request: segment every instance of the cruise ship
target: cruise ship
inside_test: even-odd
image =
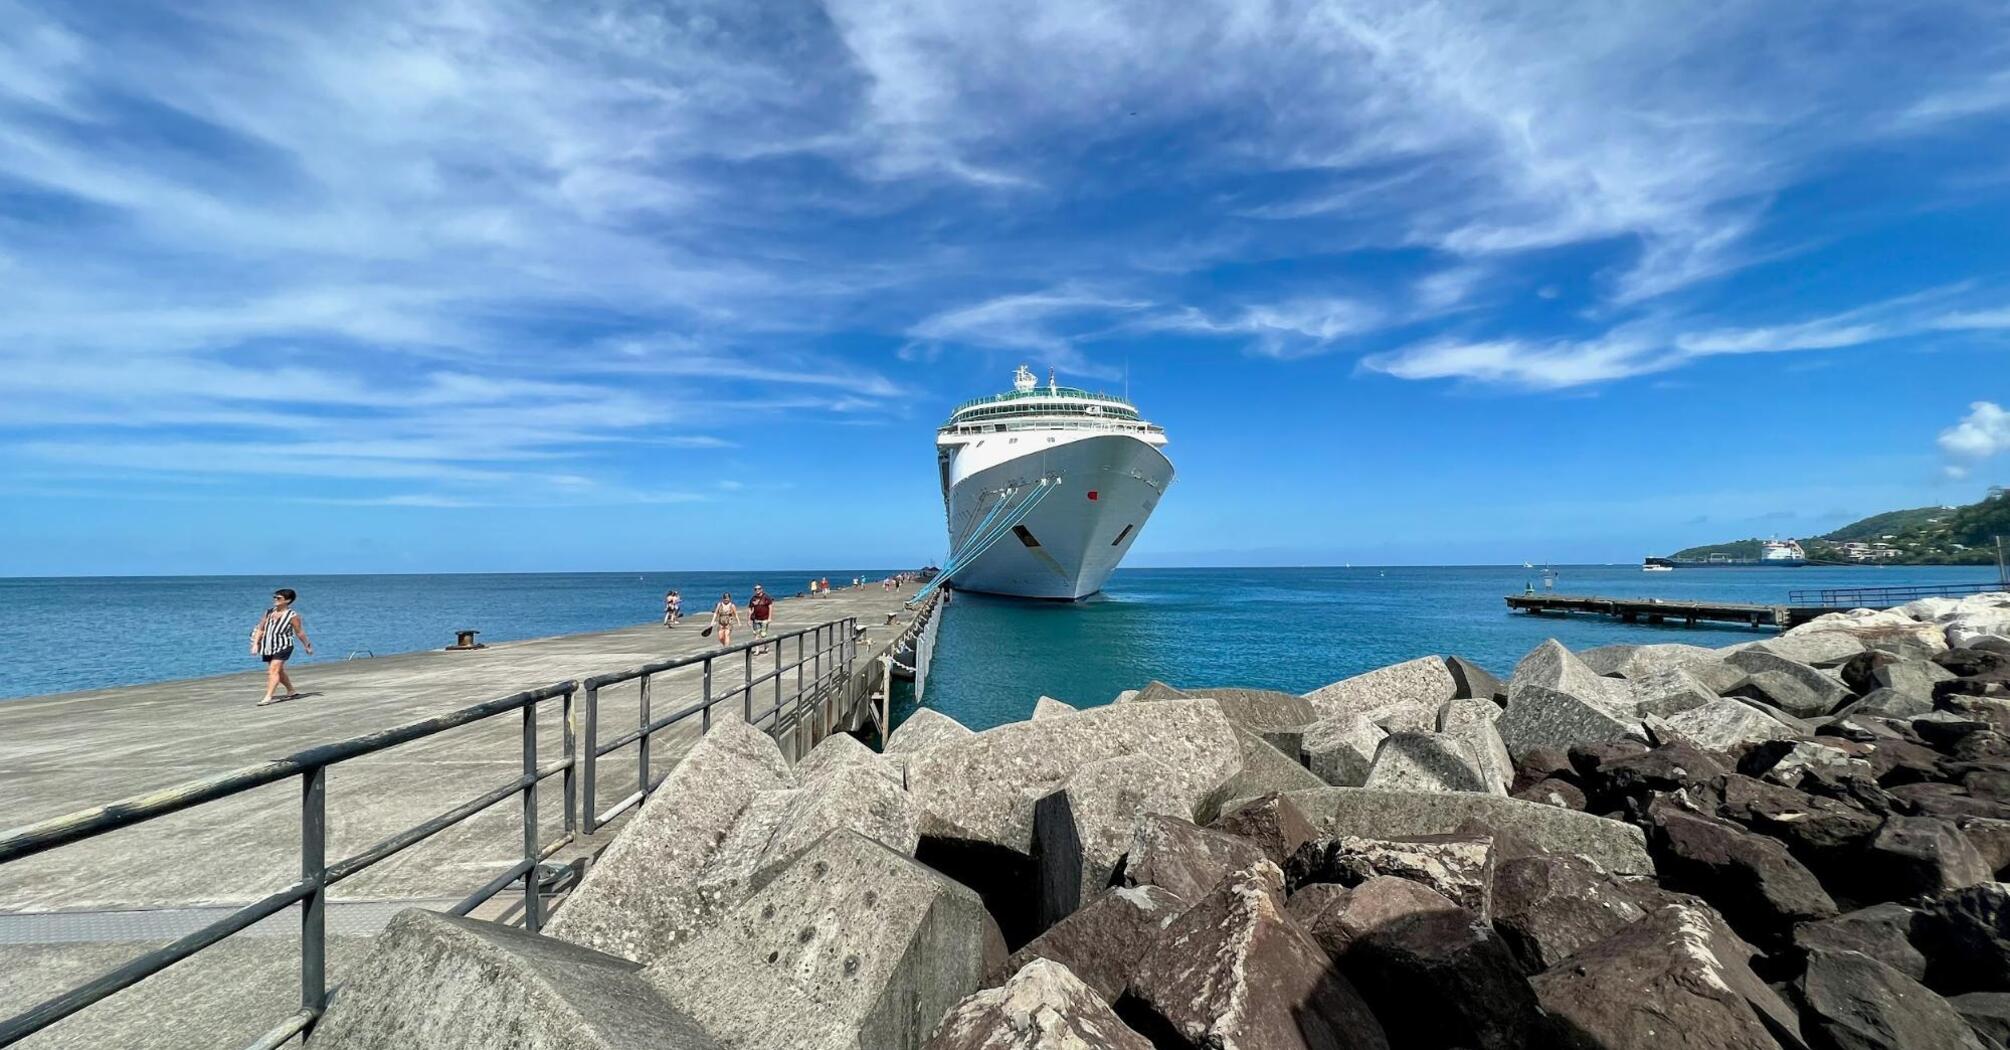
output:
[[[1162,450],[1167,440],[1163,429],[1144,420],[1129,400],[1058,385],[1051,372],[1045,386],[1022,364],[1015,372],[1012,391],[959,405],[937,433],[938,460],[951,555],[943,567],[945,582],[959,590],[1044,599],[1077,600],[1099,592],[1133,543],[1174,478],[1174,468]]]

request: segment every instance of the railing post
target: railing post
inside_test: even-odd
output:
[[[707,654],[702,663],[701,722],[701,733],[708,732],[711,724],[711,711],[713,700],[713,658]]]
[[[302,1036],[309,1034],[326,1006],[325,925],[326,888],[326,766],[317,766],[303,775],[301,838],[301,881],[311,887],[311,895],[302,901],[301,958],[301,1008],[313,1015]]]
[[[773,653],[774,705],[778,721],[783,704],[782,667],[781,641],[776,639],[771,648]]]
[[[523,737],[522,752],[523,770],[526,781],[523,790],[523,837],[524,855],[528,868],[524,875],[525,886],[524,903],[526,931],[539,933],[543,921],[537,865],[539,858],[537,813],[536,702],[523,705],[522,733]]]
[[[754,724],[754,717],[752,713],[752,700],[753,676],[752,671],[753,659],[752,648],[743,649],[743,702],[746,719],[750,724]]]
[[[579,762],[574,721],[575,711],[574,697],[575,687],[569,686],[562,695],[562,745],[567,764],[562,775],[563,813],[565,834],[569,840],[578,835],[576,774]]]
[[[584,738],[580,756],[583,766],[581,773],[581,800],[586,833],[590,835],[598,830],[599,824],[596,800],[597,736],[597,713],[598,685],[589,680],[584,688]]]
[[[651,767],[650,763],[651,745],[649,727],[651,719],[650,712],[650,676],[645,673],[640,677],[638,689],[639,728],[642,734],[638,742],[638,790],[645,794],[649,791]]]

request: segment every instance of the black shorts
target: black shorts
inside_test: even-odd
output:
[[[274,653],[264,654],[260,657],[263,662],[270,663],[277,661],[285,661],[291,658],[293,654],[293,650],[291,646],[287,647]]]

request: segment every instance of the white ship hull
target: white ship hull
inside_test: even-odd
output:
[[[1025,518],[956,570],[951,585],[958,590],[1073,601],[1099,592],[1128,551],[1174,477],[1173,465],[1156,446],[1127,433],[1033,430],[1016,434],[1031,450],[987,465],[984,450],[966,451],[944,470],[952,565],[964,561],[965,552],[997,532],[996,525],[979,531],[1002,498],[1016,502],[1045,478],[1054,489],[1039,498]]]

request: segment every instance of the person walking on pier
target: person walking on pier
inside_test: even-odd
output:
[[[716,630],[722,648],[730,646],[731,630],[740,620],[740,612],[729,593],[724,593],[712,612],[712,630]]]
[[[264,696],[257,706],[263,706],[282,700],[293,699],[297,694],[285,668],[286,661],[291,658],[296,637],[309,656],[313,654],[313,645],[305,633],[303,620],[292,607],[297,595],[293,589],[281,588],[273,593],[273,603],[250,634],[250,652],[261,658],[267,666],[268,680]],[[283,687],[285,694],[275,695]]]
[[[667,592],[664,601],[664,612],[663,625],[667,628],[674,627],[681,617],[681,594],[674,589]]]
[[[749,617],[755,638],[763,641],[767,640],[773,601],[761,585],[757,583],[750,598],[748,607]],[[770,647],[765,644],[756,649],[756,654],[765,654]]]

